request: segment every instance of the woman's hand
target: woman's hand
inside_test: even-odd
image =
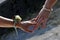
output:
[[[27,21],[23,21],[19,23],[19,27],[17,27],[26,32],[33,32],[35,30],[29,30],[29,27],[34,26],[35,27],[36,24],[38,24],[34,21],[31,20]],[[34,29],[34,28],[33,28],[33,29]]]
[[[37,25],[36,25],[34,30],[36,30],[38,27],[39,26],[43,27],[41,28],[46,28],[46,24],[50,13],[47,11],[43,10],[43,12],[35,18],[34,18],[31,20],[37,22]]]
[[[31,19],[33,20],[37,22],[37,23],[34,30],[38,28],[38,26],[41,26],[42,28],[46,28],[47,19],[49,18],[45,18],[45,16],[42,17],[37,20],[36,18]]]
[[[39,13],[36,18],[32,19],[32,20],[37,22],[37,27],[36,25],[35,29],[38,28],[38,27],[40,24],[42,28],[45,28],[46,27],[46,23],[48,19],[48,17],[50,13],[51,9],[55,4],[57,1],[58,0],[46,0],[43,6],[43,7]]]

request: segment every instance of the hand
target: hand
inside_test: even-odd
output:
[[[37,17],[32,19],[28,21],[23,21],[19,23],[19,27],[17,28],[19,28],[26,32],[32,32],[37,29],[38,29],[38,28],[40,24],[42,28],[45,28],[46,27],[46,23],[48,18],[48,14],[47,13],[45,14],[41,14],[39,19],[39,17]],[[33,30],[29,30],[29,26],[30,28],[33,24],[34,27]]]
[[[37,17],[32,19],[32,21],[38,22],[37,23],[37,25],[36,25],[34,30],[38,28],[39,24],[42,28],[46,28],[46,24],[48,19],[49,13],[47,12],[42,12],[44,13],[40,13],[42,14],[38,16]]]
[[[35,30],[29,30],[29,26],[30,28],[33,24],[34,27],[36,24],[36,22],[31,20],[27,21],[23,21],[19,23],[19,27],[17,27],[26,32],[33,32]],[[34,28],[33,27],[33,29],[34,29]]]

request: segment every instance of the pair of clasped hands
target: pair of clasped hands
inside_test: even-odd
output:
[[[23,30],[25,32],[29,32],[30,33],[34,32],[34,30],[38,29],[38,28],[40,24],[43,29],[44,27],[45,29],[47,20],[45,19],[48,19],[44,17],[47,15],[40,17],[41,18],[37,18],[37,17],[27,21],[23,21],[19,22],[19,27],[18,28]],[[29,30],[29,27],[32,27],[30,26],[34,26],[32,30]],[[39,19],[40,21],[37,20]]]

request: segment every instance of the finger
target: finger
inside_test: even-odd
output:
[[[22,30],[26,32],[32,33],[33,31],[26,28],[27,29]]]
[[[33,21],[24,21],[20,23],[24,24],[35,24],[37,22]]]
[[[37,21],[37,18],[33,18],[33,19],[30,20],[32,21]]]
[[[32,33],[33,31],[28,29],[28,28],[23,27],[19,27],[22,31]]]
[[[22,22],[22,23],[32,25],[34,25],[38,22],[32,21],[24,21],[26,22]]]
[[[38,29],[39,26],[38,23],[35,25],[34,26],[33,31],[37,29]]]
[[[47,21],[45,21],[42,23],[42,27],[43,29],[47,27],[46,26]]]
[[[42,17],[40,20],[37,20],[37,24],[34,26],[33,30],[39,29],[37,28],[41,25],[42,21]]]
[[[29,24],[34,25],[36,25],[38,23],[34,21],[30,21],[32,22]]]

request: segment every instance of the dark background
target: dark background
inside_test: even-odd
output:
[[[32,16],[31,14],[37,14],[38,14],[38,13],[42,7],[42,5],[43,5],[45,0],[6,0],[6,1],[0,4],[0,15],[1,15],[8,18],[12,18],[12,16],[16,15],[20,15],[21,16],[23,20],[27,18],[30,19],[31,19],[31,15]]]

